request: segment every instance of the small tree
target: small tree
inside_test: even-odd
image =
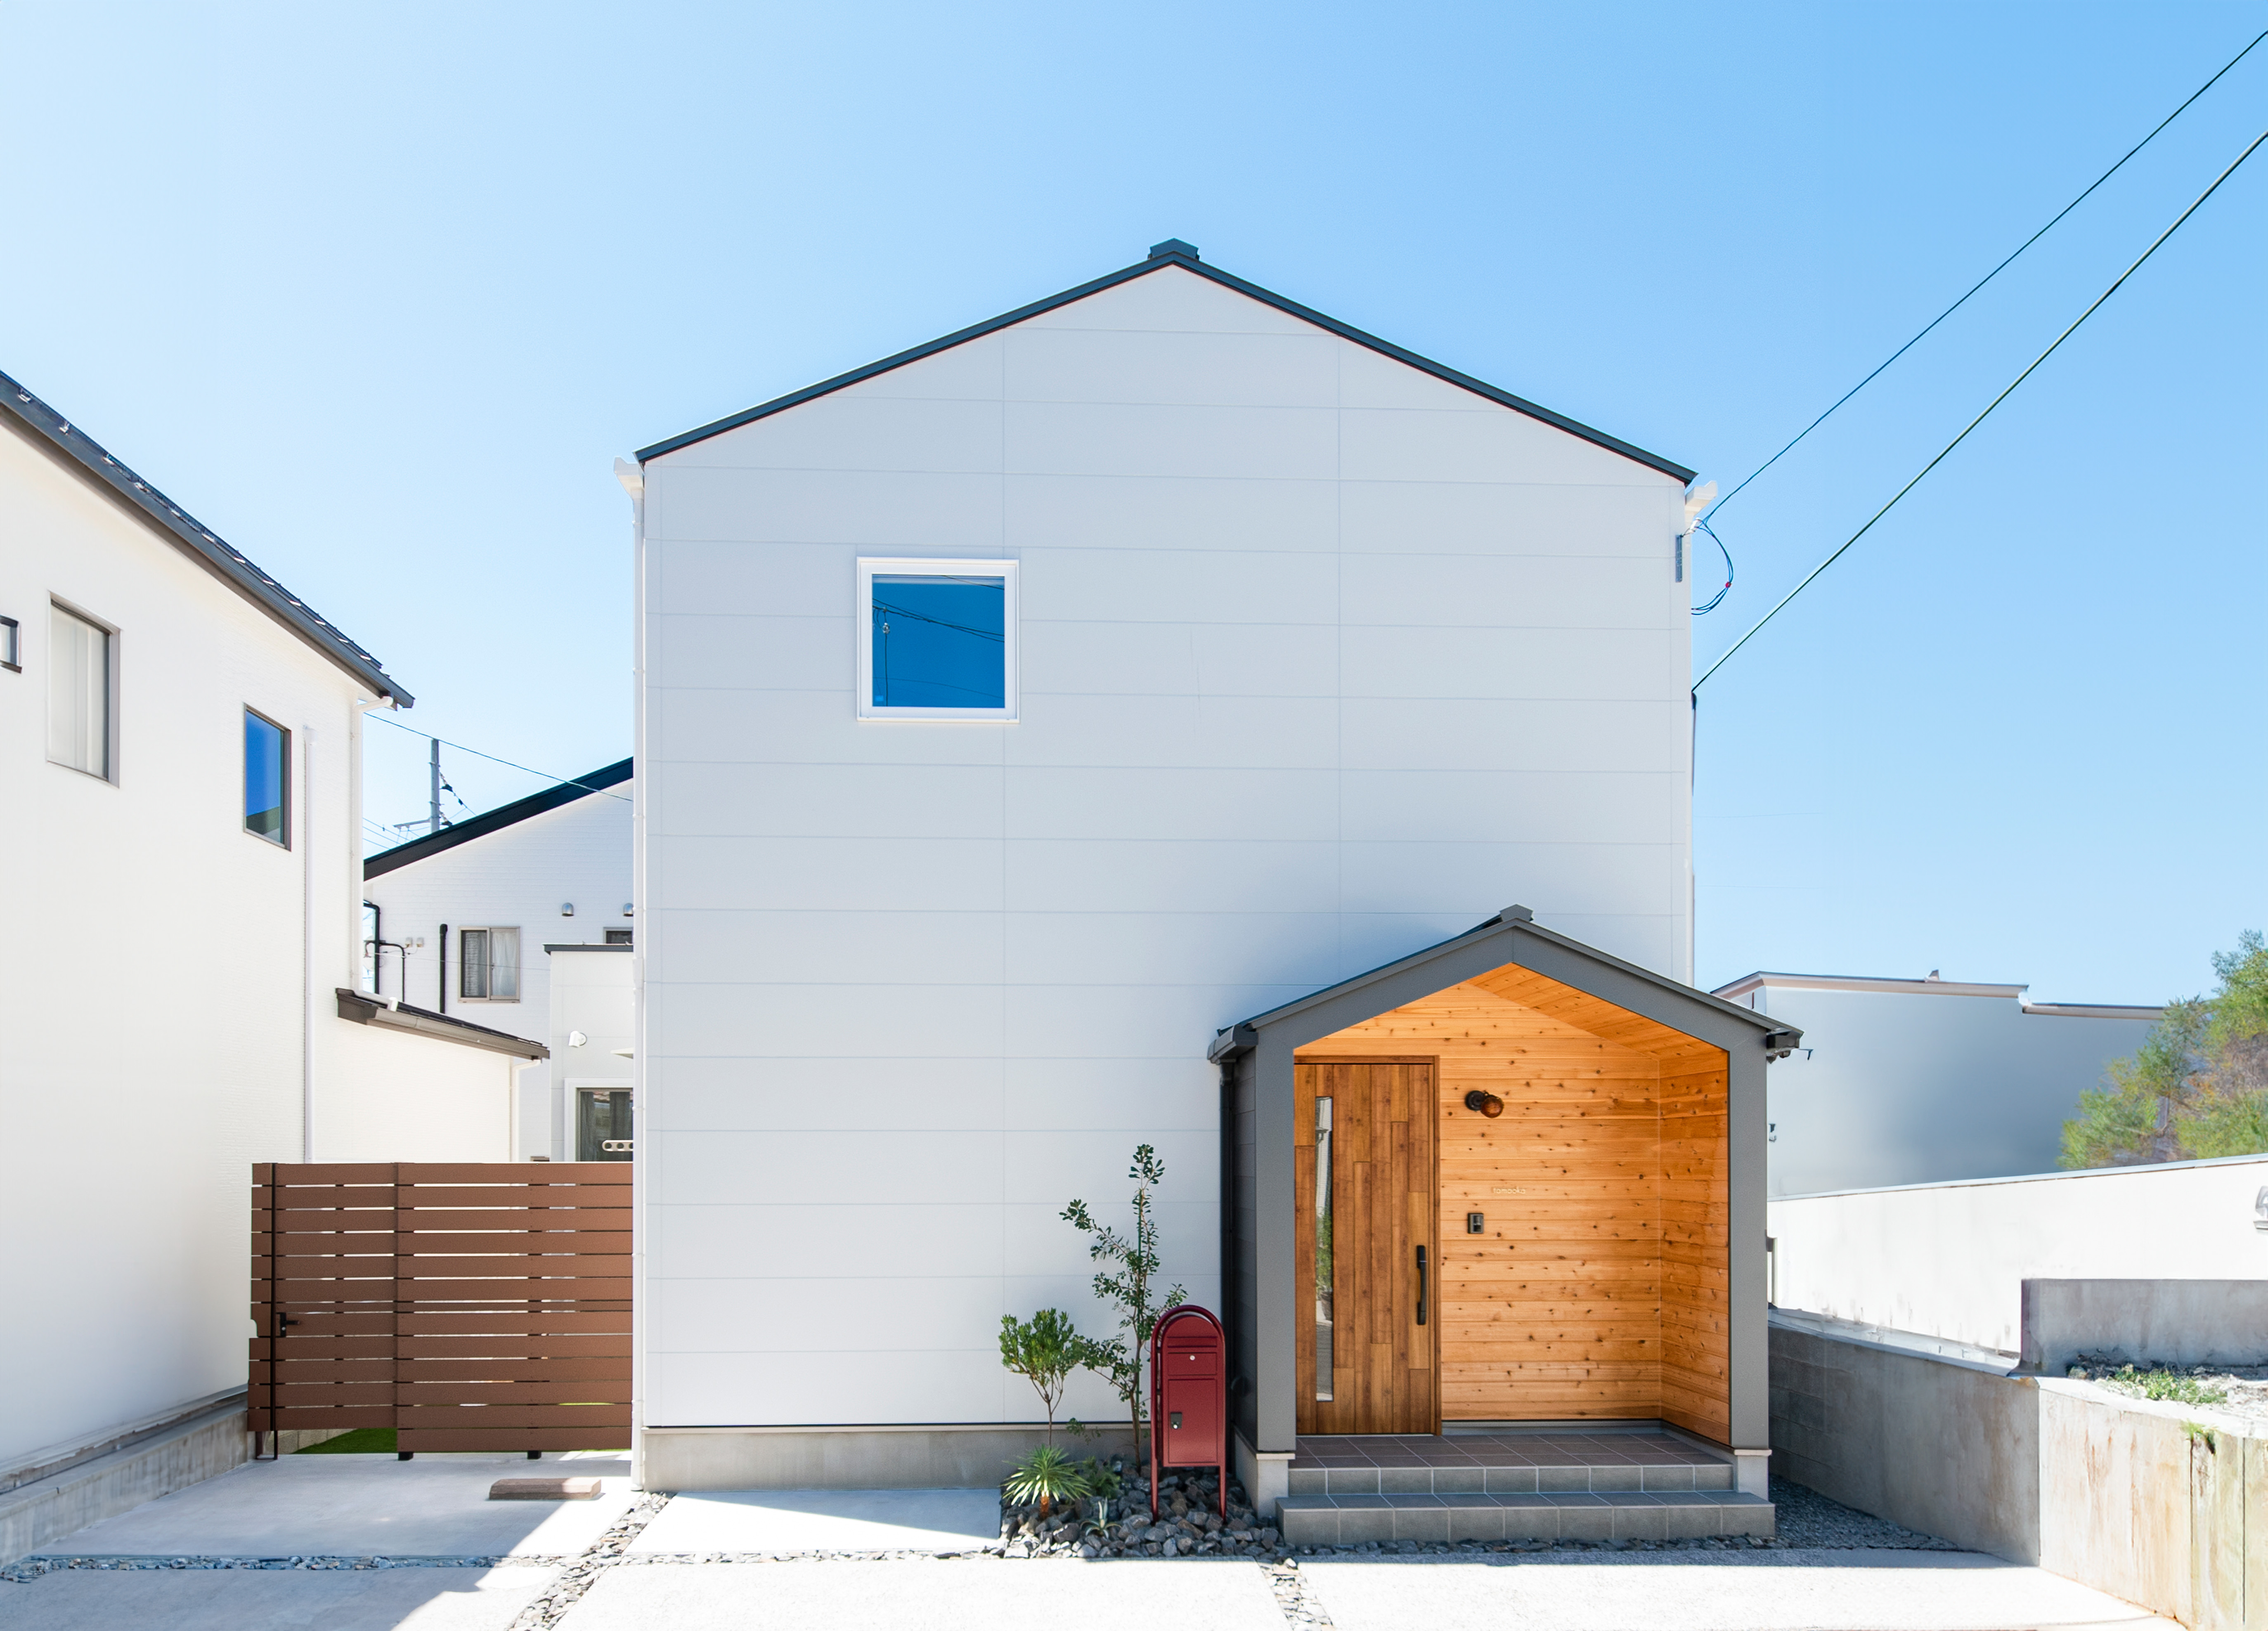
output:
[[[1056,1411],[1071,1372],[1084,1363],[1090,1344],[1076,1332],[1070,1316],[1054,1309],[1042,1309],[1027,1322],[1020,1322],[1012,1316],[1003,1316],[999,1344],[1004,1366],[1030,1381],[1042,1399],[1047,1419],[1046,1444],[1052,1445]]]
[[[1106,1378],[1126,1403],[1139,1455],[1144,1416],[1143,1374],[1148,1345],[1159,1314],[1184,1299],[1186,1291],[1174,1284],[1160,1302],[1152,1300],[1151,1286],[1160,1267],[1151,1191],[1164,1181],[1165,1170],[1152,1146],[1145,1142],[1137,1147],[1128,1176],[1136,1181],[1131,1234],[1123,1234],[1094,1220],[1084,1201],[1073,1200],[1061,1216],[1090,1238],[1090,1258],[1112,1266],[1094,1276],[1094,1293],[1120,1310],[1122,1337],[1085,1340],[1081,1363]]]
[[[2268,944],[2257,931],[2246,931],[2234,951],[2212,957],[2220,988],[2211,995],[2173,1002],[2135,1055],[2110,1063],[2104,1086],[2081,1093],[2078,1117],[2065,1123],[2061,1165],[2081,1168],[2242,1155],[2268,1150]]]

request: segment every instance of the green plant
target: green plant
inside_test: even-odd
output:
[[[1020,1322],[1012,1316],[1002,1316],[999,1347],[1004,1366],[1030,1381],[1042,1399],[1047,1419],[1047,1443],[1052,1445],[1056,1410],[1071,1373],[1085,1363],[1089,1342],[1076,1331],[1070,1316],[1056,1309],[1042,1309],[1027,1322]]]
[[[1123,1490],[1123,1480],[1116,1466],[1105,1463],[1098,1457],[1087,1457],[1079,1464],[1079,1473],[1086,1484],[1089,1495],[1104,1502],[1116,1498]]]
[[[2102,1385],[2117,1392],[2150,1400],[2198,1405],[2221,1404],[2227,1398],[2225,1390],[2169,1370],[2141,1370],[2129,1363],[2115,1374],[2103,1379]]]
[[[2132,1056],[2110,1062],[2102,1086],[2081,1093],[2077,1115],[2064,1125],[2060,1165],[2073,1169],[2268,1152],[2268,943],[2258,931],[2245,931],[2232,951],[2214,953],[2211,960],[2219,982],[2213,995],[2169,1003],[2161,1021]]]
[[[1046,1517],[1054,1501],[1077,1501],[1089,1493],[1080,1473],[1064,1451],[1049,1444],[1032,1450],[1016,1463],[1003,1488],[1011,1502],[1020,1505],[1036,1503],[1041,1516]]]
[[[2213,1429],[2194,1422],[2183,1422],[2181,1427],[2185,1436],[2194,1444],[2201,1443],[2209,1453],[2217,1454],[2217,1436]]]
[[[1315,1220],[1314,1284],[1320,1295],[1329,1295],[1335,1285],[1335,1264],[1333,1246],[1333,1216],[1327,1211],[1320,1214]]]
[[[1159,1314],[1185,1298],[1185,1289],[1176,1283],[1160,1303],[1152,1300],[1151,1286],[1160,1267],[1151,1191],[1164,1180],[1165,1169],[1152,1144],[1138,1145],[1128,1175],[1138,1184],[1132,1201],[1133,1229],[1128,1235],[1095,1221],[1083,1200],[1073,1200],[1061,1216],[1090,1238],[1090,1258],[1114,1266],[1094,1276],[1095,1294],[1120,1310],[1122,1337],[1086,1340],[1081,1364],[1106,1378],[1125,1403],[1138,1449],[1144,1420],[1142,1378],[1148,1344]]]

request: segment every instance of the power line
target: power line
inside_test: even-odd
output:
[[[2080,316],[1943,449],[1846,540],[1802,579],[1694,682],[1695,692],[1770,621],[1864,535],[1965,439],[1985,419],[2125,283],[2268,138],[2264,130]]]
[[[1797,445],[1830,416],[1938,327],[2095,191],[2268,36],[2264,30],[2086,188],[1988,273],[1826,409],[1797,435],[1713,504],[1701,519],[1706,520]]]
[[[562,785],[573,786],[623,802],[635,802],[599,787],[569,778],[563,778],[459,744],[417,731],[382,714],[366,716],[402,730],[407,733],[418,735],[429,740],[440,742],[444,746],[482,758]]]

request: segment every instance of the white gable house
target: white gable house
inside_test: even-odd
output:
[[[1466,932],[1510,903],[1657,984],[1690,979],[1689,605],[1680,564],[1690,471],[1216,270],[1177,240],[1096,282],[644,450],[622,477],[637,501],[641,1451],[648,1488],[829,1481],[964,1482],[1026,1439],[1036,1401],[997,1354],[1000,1318],[1059,1305],[1102,1334],[1084,1238],[1058,1216],[1075,1196],[1123,1223],[1131,1150],[1149,1142],[1165,1160],[1163,1274],[1213,1308],[1254,1293],[1223,1282],[1221,1071],[1206,1052],[1219,1030]],[[1110,1395],[1083,1378],[1070,1407],[1108,1420]],[[1251,1155],[1270,1185],[1290,1145]]]

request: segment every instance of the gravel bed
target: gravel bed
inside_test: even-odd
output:
[[[2067,1371],[2069,1378],[2088,1381],[2122,1397],[2140,1397],[2139,1391],[2121,1385],[2124,1375],[2130,1369],[2139,1373],[2164,1371],[2225,1394],[2222,1400],[2202,1406],[2251,1421],[2268,1422],[2268,1363],[2248,1366],[2182,1366],[2158,1360],[2130,1362],[2115,1356],[2081,1353]]]
[[[1211,1474],[1167,1473],[1160,1484],[1160,1522],[1149,1523],[1147,1481],[1133,1477],[1102,1523],[1092,1501],[1057,1510],[1043,1522],[1034,1507],[1003,1504],[1001,1539],[996,1549],[1009,1557],[1248,1557],[1279,1564],[1297,1558],[1643,1551],[1690,1552],[1819,1549],[1961,1551],[1962,1547],[1843,1505],[1808,1488],[1775,1477],[1770,1486],[1777,1519],[1775,1538],[1721,1537],[1659,1541],[1374,1542],[1358,1546],[1285,1547],[1275,1528],[1263,1524],[1246,1503],[1241,1485],[1231,1479],[1228,1520],[1219,1519]],[[1279,1597],[1289,1586],[1271,1570]]]

